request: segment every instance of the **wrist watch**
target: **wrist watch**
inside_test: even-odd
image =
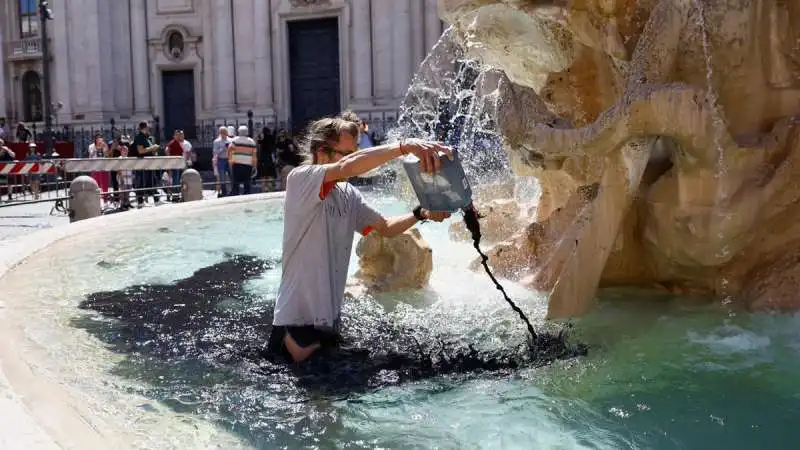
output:
[[[422,208],[421,205],[420,205],[415,208],[412,210],[414,216],[417,220],[421,222],[425,222],[427,219],[423,216],[422,212]]]

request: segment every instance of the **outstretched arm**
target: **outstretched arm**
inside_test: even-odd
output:
[[[407,214],[388,218],[381,217],[376,223],[372,224],[372,228],[382,236],[387,237],[393,237],[401,234],[415,225],[419,221],[412,212]],[[440,212],[432,212],[422,209],[421,214],[424,219],[440,222],[449,217],[450,213]]]
[[[413,154],[419,158],[424,172],[438,172],[440,165],[439,152],[443,152],[452,159],[452,153],[449,148],[438,143],[418,140],[410,140],[405,142],[388,144],[354,152],[333,163],[324,165],[326,171],[324,182],[333,182],[359,176],[385,164],[402,155]]]

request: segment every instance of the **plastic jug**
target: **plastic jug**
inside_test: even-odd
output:
[[[404,157],[403,164],[410,181],[422,207],[430,211],[447,212],[455,212],[472,204],[472,191],[460,161],[458,153],[454,148],[452,161],[444,153],[440,153],[441,166],[439,173],[424,173],[421,169],[420,161],[415,155],[408,155]]]

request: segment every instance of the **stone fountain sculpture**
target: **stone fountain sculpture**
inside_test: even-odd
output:
[[[800,1],[783,0],[439,0],[440,16],[449,24],[452,43],[489,68],[477,82],[482,95],[497,96],[496,124],[516,175],[537,177],[547,209],[509,240],[496,245],[489,254],[497,274],[517,279],[533,288],[550,291],[549,318],[583,315],[593,307],[598,287],[621,285],[665,288],[678,293],[693,293],[742,304],[748,308],[798,309],[800,299],[800,100]]]
[[[385,292],[406,289],[422,289],[428,284],[433,268],[432,250],[415,227],[395,237],[384,237],[374,232],[360,239],[356,248],[356,254],[359,258],[359,268],[349,286],[349,291],[359,291],[362,287],[364,292]]]

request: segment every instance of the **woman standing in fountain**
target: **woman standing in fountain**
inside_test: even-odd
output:
[[[418,157],[425,172],[437,172],[440,166],[439,151],[452,158],[452,150],[437,143],[415,140],[409,140],[358,151],[359,124],[340,118],[325,118],[312,123],[308,130],[303,150],[306,162],[288,173],[284,206],[283,270],[274,313],[273,328],[268,345],[269,353],[282,355],[296,362],[303,361],[320,349],[334,349],[339,341],[340,315],[354,233],[368,234],[374,230],[384,236],[397,236],[420,221],[429,220],[440,222],[450,214],[430,212],[419,207],[404,215],[386,219],[365,202],[360,192],[345,180],[366,173],[403,155],[412,154]]]

